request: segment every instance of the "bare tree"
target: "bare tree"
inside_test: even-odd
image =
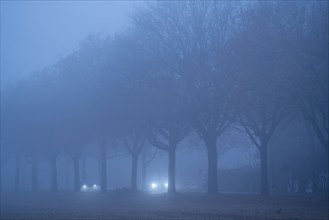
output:
[[[51,171],[51,188],[52,192],[57,192],[58,190],[58,181],[57,172],[58,174],[57,165],[57,158],[60,152],[60,148],[56,148],[55,146],[51,146],[51,148],[49,149],[45,149],[47,150],[43,152],[43,154],[48,160],[50,165]]]
[[[144,50],[144,54],[152,64],[153,76],[161,78],[169,73],[181,87],[180,93],[184,98],[179,107],[184,114],[188,118],[191,125],[197,132],[202,140],[206,143],[208,154],[208,193],[217,193],[217,152],[216,141],[229,125],[231,120],[230,115],[229,103],[233,83],[230,76],[227,60],[229,40],[236,32],[238,27],[236,18],[237,14],[232,3],[209,1],[203,2],[187,1],[185,2],[158,2],[150,5],[147,9],[139,11],[134,18],[135,24],[134,29],[137,41]]]
[[[313,2],[308,4],[296,5],[294,8],[293,19],[288,20],[287,26],[291,27],[295,27],[292,32],[287,33],[287,38],[292,40],[287,45],[288,53],[292,58],[289,67],[285,87],[287,93],[290,97],[292,102],[302,114],[305,120],[310,124],[319,140],[323,146],[326,152],[327,158],[329,157],[328,142],[328,54],[328,9],[328,2]]]
[[[134,128],[123,138],[123,142],[126,148],[130,154],[132,158],[132,162],[131,181],[131,188],[134,193],[138,190],[137,183],[137,177],[138,159],[145,145],[146,136],[141,129]]]
[[[164,123],[157,129],[155,134],[151,135],[149,139],[148,139],[151,144],[158,148],[167,152],[169,157],[168,168],[168,193],[176,193],[176,185],[175,181],[176,177],[176,150],[178,145],[184,138],[188,134],[189,128],[185,125],[180,123],[178,118],[175,122]]]
[[[241,113],[239,117],[239,121],[243,128],[245,133],[247,133],[252,141],[257,147],[260,153],[261,177],[261,192],[264,196],[269,194],[268,175],[268,144],[272,135],[279,124],[284,115],[286,109],[285,105],[282,101],[276,100],[272,101],[268,101],[269,97],[265,97],[257,102],[254,100],[257,98],[253,96],[246,104],[242,106],[240,104]]]
[[[150,146],[146,146],[142,152],[141,157],[141,165],[142,171],[141,169],[142,175],[142,189],[145,190],[147,185],[146,181],[147,179],[147,169],[149,164],[153,161],[156,156],[158,152],[156,148],[151,148]]]
[[[107,161],[120,155],[117,147],[119,142],[117,139],[113,138],[102,138],[101,142],[99,144],[100,153],[99,162],[100,180],[101,190],[102,192],[106,192],[107,190]]]

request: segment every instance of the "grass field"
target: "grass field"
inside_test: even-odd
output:
[[[10,193],[1,193],[1,219],[20,219],[24,220],[53,219],[209,219],[230,220],[259,219],[326,220],[328,219],[328,198],[320,197],[296,196],[278,196],[264,197],[256,195],[244,195],[222,194],[211,196],[199,193],[180,193],[174,196],[170,196],[165,194],[125,193],[109,193],[105,194],[92,192],[87,193],[58,193],[54,194],[46,193],[38,193],[35,195],[27,193],[16,194]]]

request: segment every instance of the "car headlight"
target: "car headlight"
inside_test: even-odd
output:
[[[156,189],[158,185],[155,183],[151,183],[151,187],[152,189]]]

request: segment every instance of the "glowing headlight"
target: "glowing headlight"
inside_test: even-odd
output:
[[[167,188],[168,187],[168,183],[166,183],[163,185]]]
[[[95,184],[94,183],[93,188],[97,188],[97,185]]]
[[[157,184],[155,183],[151,183],[151,188],[155,189],[156,187],[157,189]]]

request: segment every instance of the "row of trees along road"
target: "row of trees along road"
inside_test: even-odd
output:
[[[92,35],[81,44],[80,49],[28,80],[18,82],[15,86],[2,91],[1,98],[1,151],[14,155],[25,155],[32,166],[32,188],[36,191],[37,161],[40,154],[48,159],[51,166],[52,190],[57,191],[57,178],[56,159],[60,152],[64,152],[71,158],[74,165],[75,190],[80,191],[79,163],[84,145],[95,143],[101,153],[101,190],[106,192],[106,151],[115,144],[128,151],[132,159],[131,189],[137,191],[137,163],[146,145],[151,145],[168,153],[168,163],[169,193],[175,193],[175,153],[178,145],[192,131],[205,143],[208,157],[208,194],[217,193],[217,141],[226,130],[233,127],[247,134],[259,149],[261,164],[261,194],[268,195],[268,144],[282,118],[289,114],[301,114],[314,131],[328,154],[328,21],[327,2],[252,2],[185,1],[181,2],[155,2],[135,11],[131,24],[127,31],[113,37]]]

